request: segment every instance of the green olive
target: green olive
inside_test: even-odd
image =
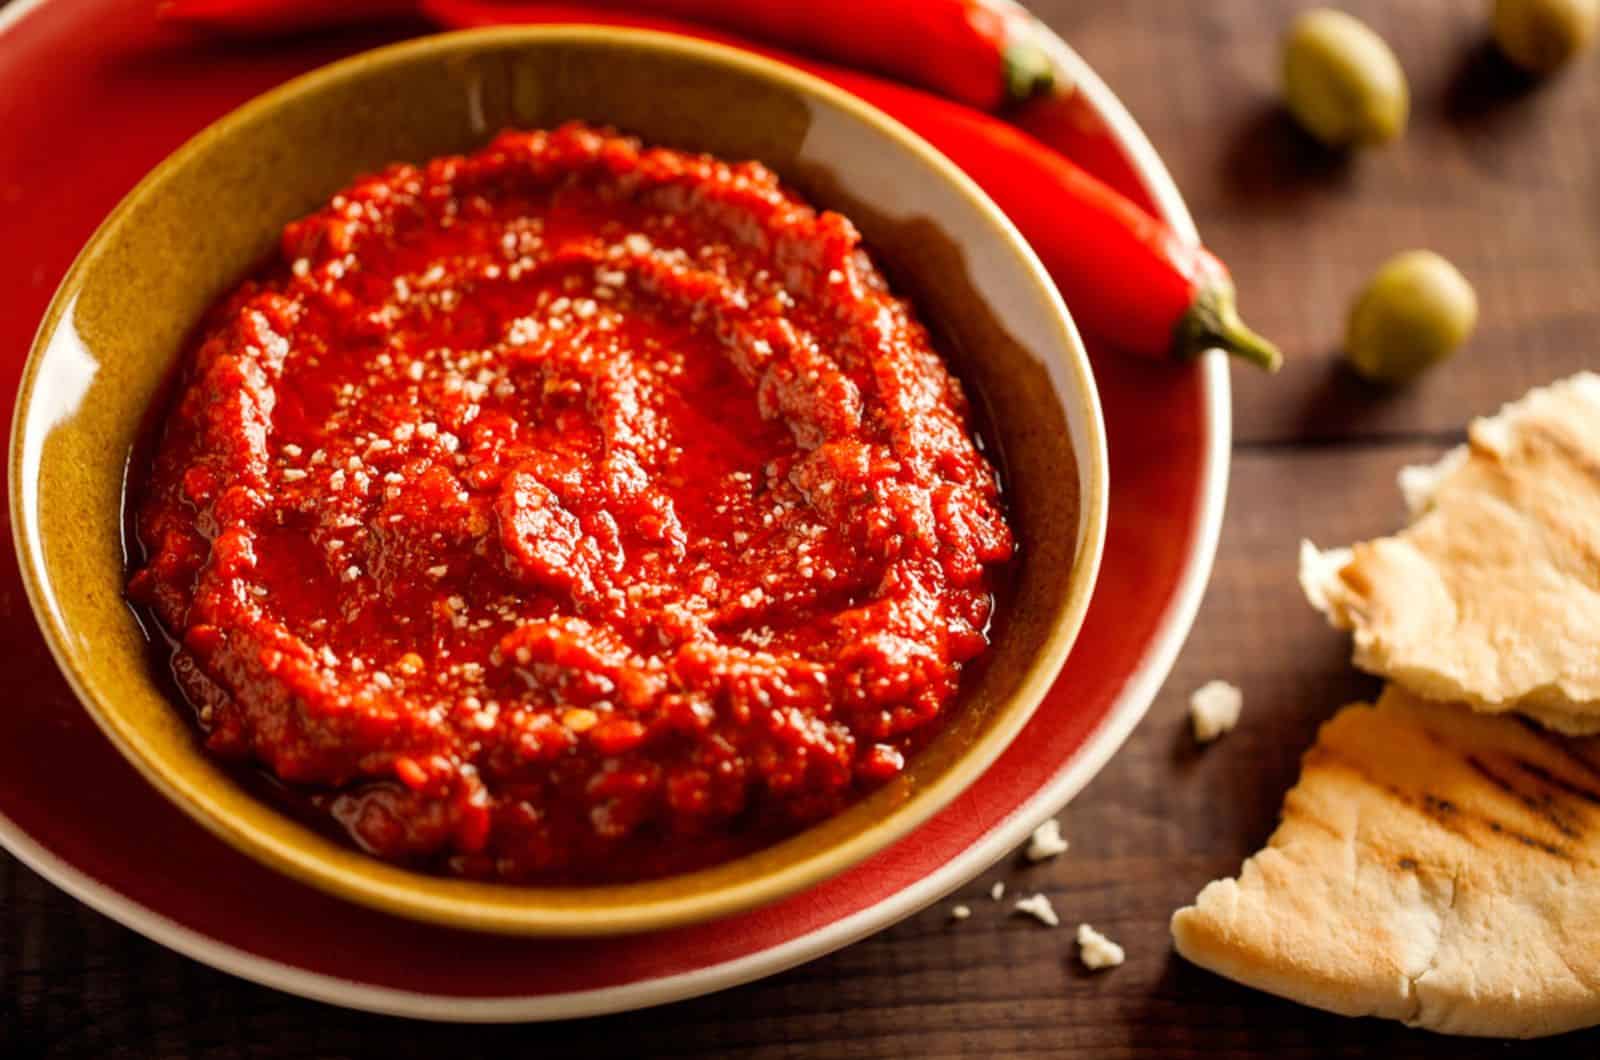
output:
[[[1513,61],[1533,73],[1549,73],[1569,61],[1593,42],[1600,19],[1600,0],[1496,0],[1492,17],[1493,34],[1500,48]]]
[[[1454,266],[1434,252],[1414,249],[1391,258],[1371,278],[1351,309],[1347,327],[1346,354],[1354,369],[1368,379],[1388,383],[1406,382],[1452,354],[1470,335],[1477,321],[1477,298],[1470,284]]]
[[[1339,11],[1317,7],[1296,18],[1286,38],[1283,61],[1284,96],[1288,109],[1306,130],[1329,146],[1340,147],[1383,144],[1396,138],[1405,130],[1409,107],[1409,92],[1405,76],[1394,54],[1383,39],[1358,19]]]

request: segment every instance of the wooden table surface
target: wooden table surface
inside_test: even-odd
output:
[[[1297,541],[1337,544],[1393,530],[1403,514],[1393,479],[1401,465],[1434,457],[1461,437],[1461,424],[1534,386],[1594,364],[1600,312],[1600,58],[1536,87],[1509,70],[1485,44],[1484,2],[1351,0],[1343,6],[1365,18],[1393,44],[1412,81],[1414,115],[1403,143],[1351,161],[1321,153],[1291,127],[1273,101],[1278,35],[1299,3],[1292,0],[1037,0],[1036,9],[1095,65],[1143,125],[1173,171],[1210,245],[1234,266],[1249,317],[1285,347],[1290,363],[1275,379],[1235,369],[1235,445],[1227,520],[1210,589],[1190,640],[1146,721],[1063,817],[1072,852],[1042,866],[1001,866],[1014,887],[1047,892],[1069,924],[1086,919],[1126,945],[1127,964],[1104,974],[1083,971],[1067,928],[1051,931],[976,896],[970,921],[950,923],[946,903],[832,956],[756,984],[642,1013],[556,1025],[485,1028],[434,1026],[342,1011],[241,982],[171,953],[86,909],[7,857],[0,861],[0,1055],[228,1057],[514,1055],[801,1057],[1092,1056],[1098,1059],[1189,1056],[1592,1057],[1600,1054],[1600,1031],[1529,1045],[1445,1039],[1374,1021],[1337,1019],[1233,985],[1188,965],[1171,952],[1166,920],[1210,878],[1231,873],[1266,837],[1316,726],[1337,707],[1376,688],[1347,666],[1347,645],[1302,603],[1293,579]],[[1423,245],[1449,256],[1477,286],[1483,316],[1468,350],[1412,390],[1387,394],[1359,384],[1336,361],[1349,296],[1385,255]],[[1200,752],[1186,735],[1186,694],[1213,676],[1239,683],[1247,699],[1240,729]]]

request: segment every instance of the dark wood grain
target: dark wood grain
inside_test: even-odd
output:
[[[1341,1020],[1240,988],[1187,965],[1171,953],[1166,919],[1208,879],[1232,872],[1266,837],[1316,726],[1341,704],[1375,689],[1346,665],[1347,646],[1301,603],[1293,579],[1295,545],[1306,535],[1326,545],[1390,531],[1402,515],[1392,478],[1401,465],[1437,455],[1472,414],[1489,411],[1530,386],[1593,364],[1600,312],[1600,65],[1593,57],[1552,83],[1532,86],[1484,47],[1483,4],[1446,0],[1353,0],[1345,4],[1387,35],[1410,74],[1415,96],[1411,133],[1393,149],[1350,161],[1327,156],[1288,124],[1273,103],[1278,34],[1299,3],[1262,0],[1038,0],[1037,9],[1096,66],[1145,127],[1182,186],[1209,242],[1235,266],[1248,315],[1288,350],[1291,364],[1274,380],[1236,369],[1236,449],[1229,512],[1215,574],[1195,631],[1146,722],[1064,816],[1071,854],[1041,866],[1006,865],[971,890],[972,919],[951,924],[943,905],[832,956],[753,985],[648,1012],[558,1025],[488,1028],[433,1026],[345,1012],[246,984],[179,957],[88,911],[9,859],[0,859],[0,1056],[287,1057],[514,1055],[801,1057],[1393,1057],[1600,1056],[1600,1033],[1529,1045],[1449,1040],[1372,1021]],[[1478,287],[1484,320],[1469,350],[1415,388],[1395,395],[1369,389],[1339,368],[1336,352],[1349,295],[1388,253],[1422,244],[1451,256]],[[1079,968],[1069,933],[1010,916],[981,893],[999,872],[1016,887],[1046,891],[1069,924],[1087,919],[1127,946],[1124,967],[1094,976]],[[1213,676],[1236,681],[1248,697],[1240,729],[1203,752],[1186,735],[1186,693]]]

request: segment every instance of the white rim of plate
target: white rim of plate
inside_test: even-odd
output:
[[[1201,475],[1201,516],[1188,562],[1141,666],[1125,685],[1108,715],[1086,740],[1077,757],[1015,811],[937,871],[872,906],[768,949],[693,971],[611,987],[528,997],[453,997],[377,986],[264,958],[192,930],[111,889],[44,847],[0,813],[0,843],[33,871],[98,912],[183,955],[246,980],[310,999],[369,1012],[439,1021],[483,1023],[537,1021],[584,1017],[640,1009],[711,993],[772,975],[831,953],[917,913],[980,876],[1025,841],[1036,827],[1057,814],[1105,765],[1143,717],[1166,678],[1190,630],[1212,568],[1225,507],[1231,445],[1231,394],[1226,357],[1210,350],[1200,364],[1205,398],[1206,436]],[[1151,143],[1117,97],[1080,56],[1054,33],[1043,35],[1051,59],[1100,116],[1124,150],[1165,220],[1182,238],[1198,240],[1197,230],[1179,191]],[[14,0],[0,11],[0,40],[12,27],[46,0]]]

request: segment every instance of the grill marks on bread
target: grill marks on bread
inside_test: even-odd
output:
[[[1172,920],[1176,946],[1189,960],[1247,984],[1337,1013],[1388,1017],[1451,1033],[1532,1037],[1589,1025],[1600,1015],[1600,738],[1568,739],[1512,717],[1472,713],[1457,704],[1432,703],[1392,686],[1375,705],[1350,705],[1322,727],[1267,847],[1246,862],[1237,878],[1214,882]]]

